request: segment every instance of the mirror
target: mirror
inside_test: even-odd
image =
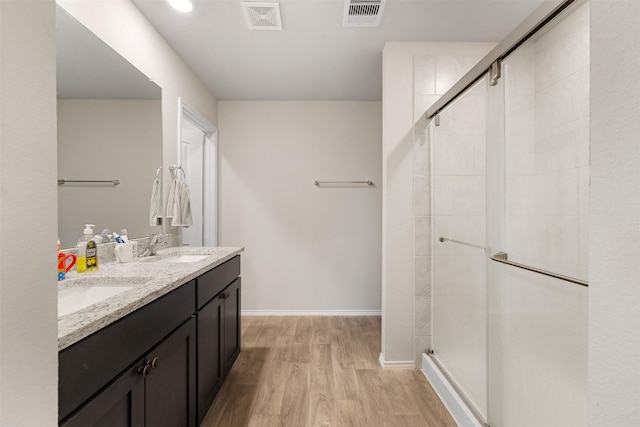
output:
[[[162,231],[160,226],[151,226],[149,217],[152,186],[158,169],[162,164],[162,138],[161,89],[58,5],[56,14],[57,52],[58,160],[58,233],[63,248],[75,247],[86,223],[95,224],[94,234],[99,234],[105,229],[120,234],[122,229],[127,229],[129,238],[141,237]],[[106,181],[102,182],[66,182],[60,185],[60,180],[73,181]]]

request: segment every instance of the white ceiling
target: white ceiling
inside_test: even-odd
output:
[[[386,41],[460,41],[499,42],[543,1],[539,0],[468,1],[462,0],[387,0],[380,27],[342,27],[344,0],[280,0],[283,31],[250,31],[246,25],[239,0],[195,0],[195,10],[188,15],[173,11],[164,0],[131,0],[140,10],[219,100],[342,100],[363,101],[382,100],[382,49]]]

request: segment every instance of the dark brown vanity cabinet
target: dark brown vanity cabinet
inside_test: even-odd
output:
[[[197,279],[197,297],[198,305],[197,318],[198,390],[197,394],[198,408],[198,425],[202,422],[225,378],[240,352],[240,289],[241,279],[238,277],[240,273],[240,257],[235,257],[220,266],[216,269],[204,274]]]
[[[121,380],[132,387],[127,404],[133,407],[131,417],[135,420],[136,385],[128,373],[131,372],[146,381],[143,369],[152,349],[162,349],[175,344],[174,334],[182,330],[181,325],[186,322],[195,328],[195,320],[191,319],[195,311],[195,280],[187,283],[59,352],[59,368],[58,397],[59,421],[69,422],[88,406],[93,406],[92,412],[101,412],[95,407],[100,406],[106,415],[110,399],[102,396],[103,391],[108,394],[119,393],[109,388]],[[195,366],[195,331],[191,331],[190,357],[184,359]],[[184,411],[195,411],[195,396],[192,391],[192,401]],[[151,392],[149,383],[145,381],[144,389],[146,395]],[[195,391],[195,379],[190,385]],[[156,365],[161,366],[165,361],[158,361]],[[154,373],[161,372],[158,366]],[[93,424],[83,423],[86,427]],[[195,420],[195,412],[191,417]],[[115,426],[121,424],[111,423]]]
[[[142,427],[146,425],[162,427],[194,426],[195,420],[195,338],[196,322],[193,316],[146,355],[107,386],[99,394],[61,424],[66,427],[102,426],[106,427],[121,426]]]
[[[240,350],[240,257],[236,256],[123,318],[59,352],[59,421],[61,426],[70,427],[102,426],[107,427],[131,426],[140,427],[195,427],[202,421]]]

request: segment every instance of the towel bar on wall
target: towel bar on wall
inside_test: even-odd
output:
[[[121,182],[117,179],[111,180],[74,180],[58,179],[58,185],[63,185],[67,183],[109,183],[115,186],[116,186]]]
[[[583,280],[551,272],[537,268],[518,263],[508,260],[508,254],[504,252],[498,252],[494,254],[489,256],[491,260],[508,265],[554,278],[565,281],[582,286],[588,287],[588,282]]]
[[[478,244],[469,243],[453,239],[451,239],[443,237],[439,237],[438,241],[443,242],[450,242],[459,244],[476,248],[484,250],[487,249],[483,246],[477,245]]]
[[[325,184],[365,184],[369,186],[373,186],[374,184],[371,180],[363,181],[319,181],[317,180],[313,182],[315,186],[319,186]]]

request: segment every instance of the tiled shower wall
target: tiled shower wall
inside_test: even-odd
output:
[[[528,42],[505,62],[506,86],[505,98],[506,114],[505,122],[506,142],[507,205],[506,232],[510,252],[522,261],[570,276],[587,278],[587,268],[589,188],[589,6],[583,5],[534,42]]]
[[[414,266],[415,326],[414,349],[416,366],[421,367],[421,355],[425,349],[431,347],[432,341],[431,321],[432,315],[432,237],[431,177],[432,173],[431,150],[427,125],[424,114],[429,107],[480,60],[482,56],[470,55],[465,56],[441,55],[414,56],[414,234],[415,238],[414,251]]]

